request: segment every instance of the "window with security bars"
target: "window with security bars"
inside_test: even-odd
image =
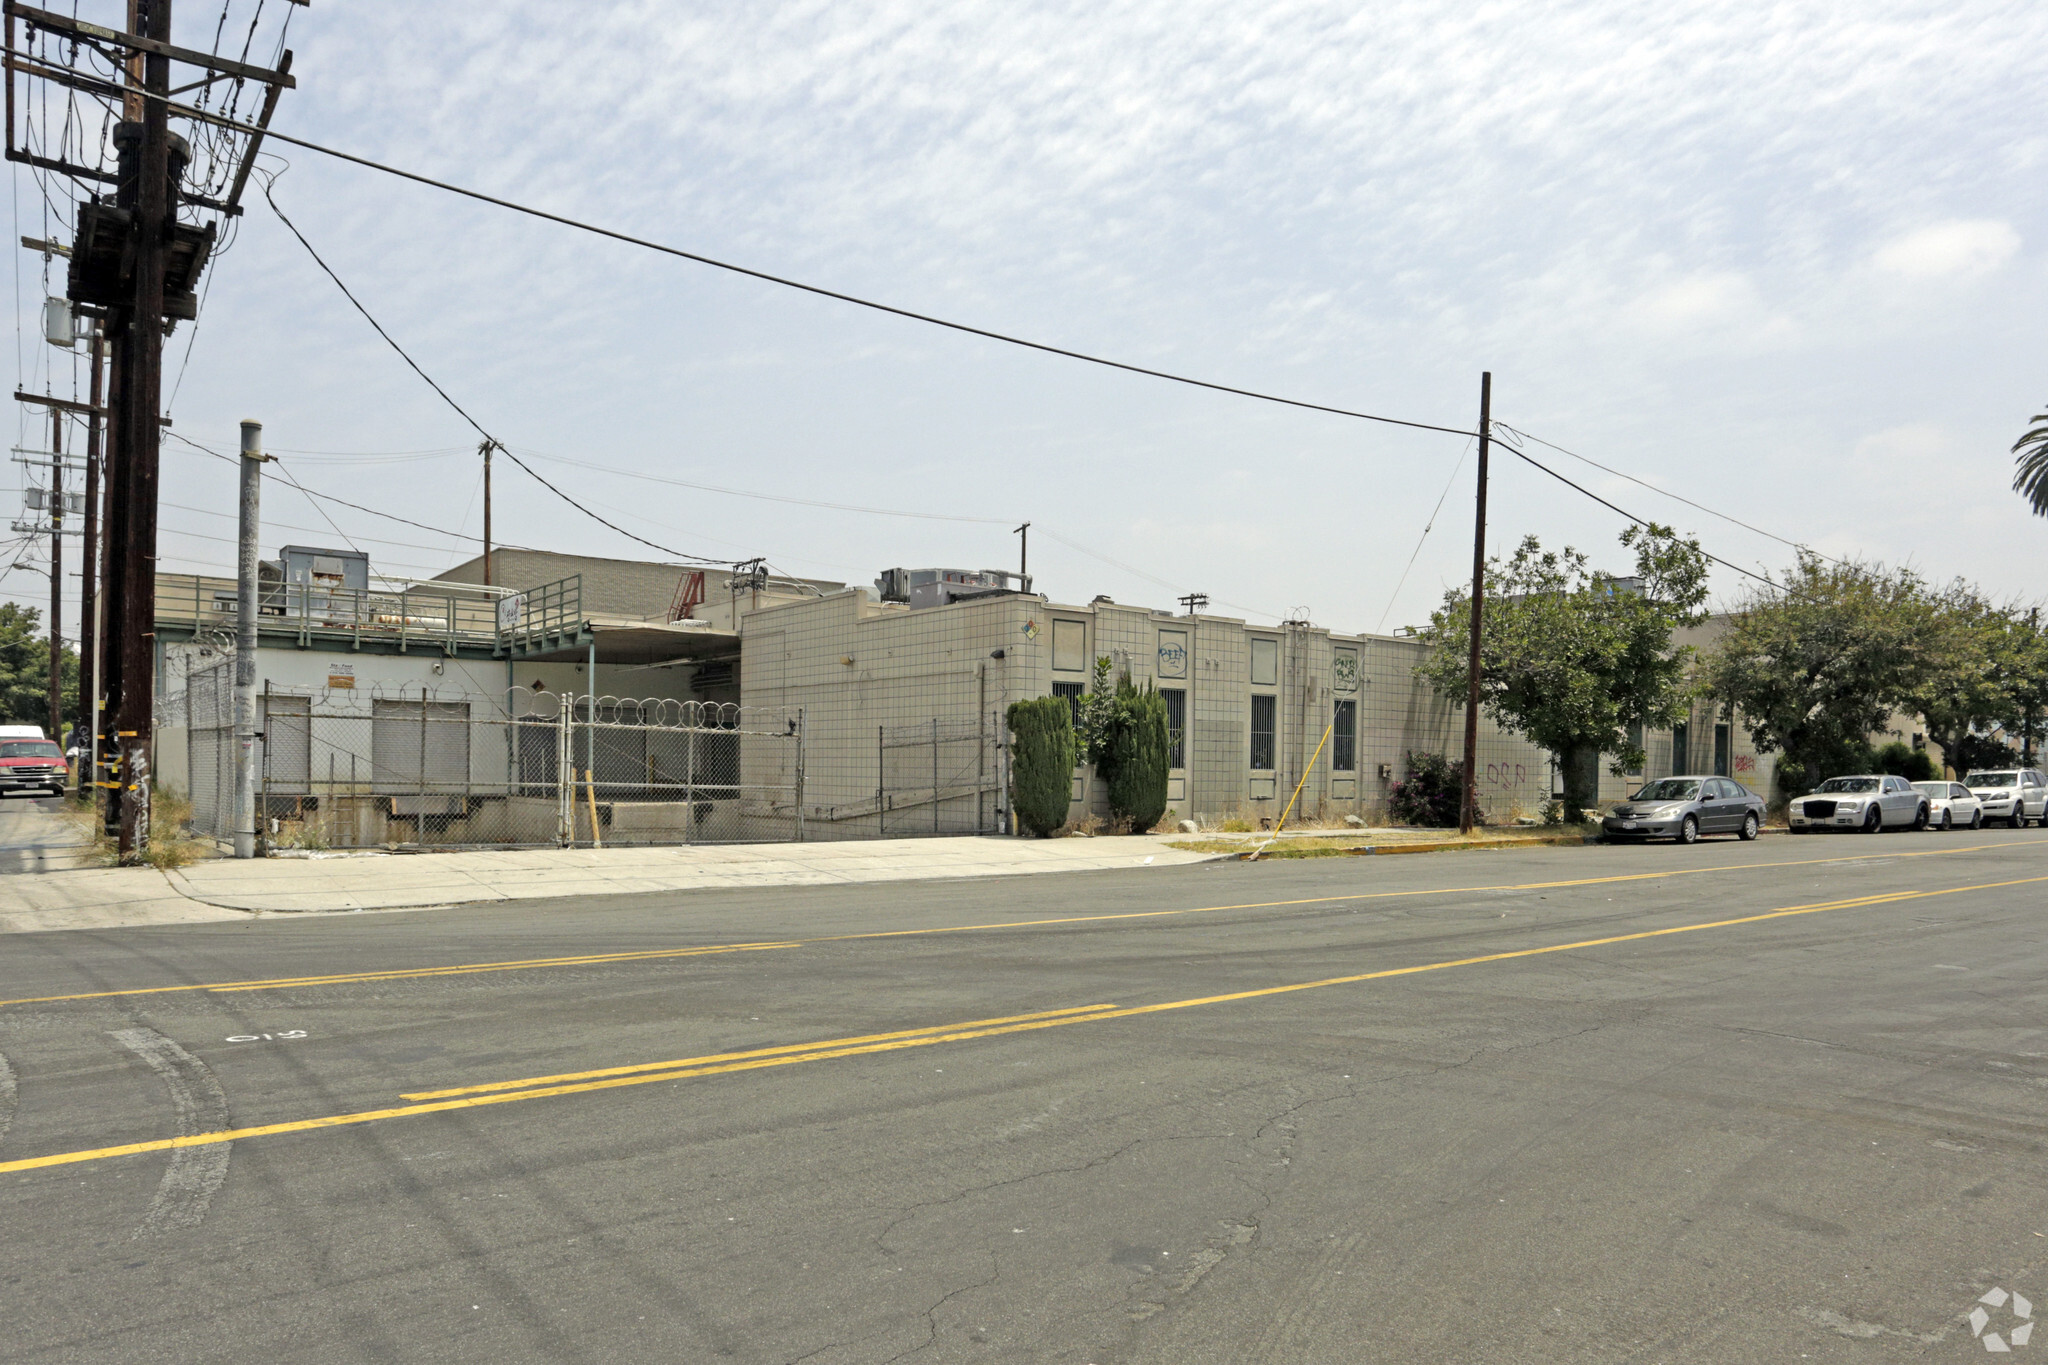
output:
[[[1335,772],[1352,772],[1356,770],[1357,754],[1357,704],[1355,700],[1346,699],[1335,702],[1331,739],[1332,749],[1331,767]]]
[[[1169,768],[1174,769],[1185,769],[1186,689],[1160,689],[1160,695],[1165,703],[1169,732]]]
[[[1255,695],[1251,698],[1250,769],[1269,772],[1275,768],[1277,725],[1277,697],[1270,695]]]
[[[1052,684],[1053,695],[1068,699],[1072,723],[1078,728],[1081,722],[1081,702],[1084,692],[1084,686],[1080,683],[1056,682]]]

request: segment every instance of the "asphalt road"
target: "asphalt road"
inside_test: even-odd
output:
[[[1983,1355],[1965,1314],[1993,1288],[2048,1305],[2048,831],[1503,851],[727,894],[670,895],[0,939],[0,1359],[57,1362],[1132,1362],[1930,1361]],[[2007,1334],[2020,1321],[2003,1298],[1984,1329]]]

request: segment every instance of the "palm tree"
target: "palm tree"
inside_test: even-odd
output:
[[[2026,498],[2037,515],[2048,516],[2048,412],[2032,416],[2030,429],[2017,440],[2011,450],[2017,455],[2017,470],[2013,484],[2014,491]]]

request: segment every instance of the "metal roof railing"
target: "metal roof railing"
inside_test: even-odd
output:
[[[441,589],[416,584],[393,590],[348,588],[323,584],[264,582],[259,593],[259,630],[266,635],[291,634],[301,647],[346,641],[356,649],[368,642],[405,652],[415,647],[437,649],[451,656],[463,647],[519,655],[577,640],[582,633],[580,575],[509,597],[493,598],[456,584]],[[157,575],[155,617],[162,624],[188,624],[195,633],[211,628],[232,628],[238,616],[237,586],[232,578],[168,573]]]

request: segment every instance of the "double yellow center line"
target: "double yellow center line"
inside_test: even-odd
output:
[[[1416,897],[1547,890],[1762,869],[1791,868],[1872,860],[1867,856],[1747,863],[1541,882],[1348,893],[1259,902],[1080,915],[1003,922],[843,934],[811,938],[498,961],[209,983],[194,983],[0,1000],[0,1007],[189,992],[228,993],[367,983],[509,971],[620,964],[748,951],[764,951],[829,943],[1035,928]],[[1958,846],[1873,856],[1888,858],[1934,857],[2012,847],[2008,844]]]
[[[868,1035],[410,1093],[401,1106],[55,1154],[0,1163],[0,1174],[290,1133],[358,1125],[478,1107],[835,1059],[1206,1006],[1763,922],[1784,918],[2048,882],[2048,875],[1933,890],[1898,891],[1780,908],[1757,914],[1226,993],[1129,1007],[1101,1004]]]

